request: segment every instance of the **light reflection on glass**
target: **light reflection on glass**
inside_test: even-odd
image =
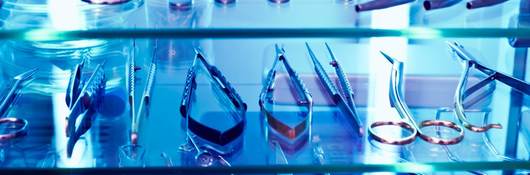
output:
[[[369,75],[370,80],[369,84],[368,101],[367,126],[376,121],[394,119],[399,119],[397,112],[390,106],[389,93],[389,80],[391,67],[378,51],[384,51],[399,59],[403,59],[407,57],[407,46],[408,42],[406,38],[397,38],[372,38],[369,40],[370,48]],[[409,5],[403,5],[377,11],[371,14],[371,28],[379,28],[383,29],[392,28],[407,28],[409,25]],[[375,150],[370,144],[366,144],[364,149],[370,152],[376,152],[380,155],[386,157],[382,160],[380,156],[365,156],[365,162],[370,163],[392,163],[400,161],[398,149],[387,151]],[[385,128],[384,133],[390,133],[402,132],[399,130],[389,130],[393,128]],[[380,173],[384,174],[388,173]]]
[[[82,13],[83,11],[79,8],[78,1],[70,0],[48,0],[48,13],[50,20],[51,25],[53,29],[60,30],[73,30],[84,29],[86,26],[85,22],[86,20]]]

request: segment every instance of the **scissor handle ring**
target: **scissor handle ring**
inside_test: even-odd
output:
[[[458,143],[462,141],[464,137],[464,131],[462,127],[453,122],[444,120],[424,120],[426,121],[422,121],[420,125],[420,129],[425,127],[432,126],[446,127],[458,132],[458,136],[452,138],[444,139],[438,137],[434,137],[422,134],[420,132],[419,137],[426,141],[430,143],[442,145],[453,145]]]
[[[0,134],[0,141],[3,141],[18,137],[23,136],[27,134],[27,129],[28,121],[24,119],[9,117],[5,117],[7,118],[0,118],[0,124],[8,123],[12,123],[22,127],[12,132],[7,133],[3,134]]]
[[[418,130],[414,129],[412,125],[404,121],[379,121],[371,124],[368,130],[369,132],[369,136],[375,140],[382,143],[386,144],[397,145],[404,145],[412,143],[416,138]],[[398,139],[390,139],[383,137],[379,136],[374,130],[376,128],[382,126],[397,126],[403,129],[407,130],[411,132],[411,134],[405,137],[402,137]]]

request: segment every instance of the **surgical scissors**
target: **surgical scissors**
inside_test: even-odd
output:
[[[464,132],[462,128],[454,122],[441,120],[428,120],[422,121],[420,125],[415,122],[411,112],[407,105],[404,103],[404,99],[402,95],[403,90],[403,86],[402,86],[404,63],[389,56],[382,52],[381,53],[392,65],[390,80],[390,89],[389,96],[392,104],[398,112],[402,120],[398,121],[378,121],[371,124],[369,129],[369,133],[372,138],[382,143],[396,145],[403,145],[411,143],[418,137],[430,143],[442,145],[450,145],[459,143],[464,137]],[[389,139],[379,135],[373,130],[377,127],[384,126],[387,125],[397,126],[403,129],[405,129],[411,132],[411,134],[405,137],[398,139]],[[452,138],[447,139],[425,135],[421,130],[421,128],[429,126],[444,127],[449,128],[459,133],[457,136]]]
[[[497,80],[527,95],[530,95],[530,84],[524,81],[518,79],[499,72],[489,68],[476,61],[476,59],[464,49],[464,47],[459,44],[455,42],[453,43],[448,43],[451,49],[458,57],[464,68],[462,75],[461,73],[460,81],[457,87],[454,99],[455,99],[455,111],[456,115],[461,123],[469,130],[476,132],[483,132],[487,131],[492,128],[501,129],[503,126],[497,123],[483,125],[481,126],[475,125],[468,121],[467,117],[464,111],[464,104],[463,102],[465,98],[473,93],[489,84],[495,80]],[[488,77],[477,83],[466,90],[467,78],[472,67],[487,75]]]
[[[276,55],[273,64],[271,68],[267,74],[264,85],[261,91],[259,98],[259,105],[262,111],[265,115],[268,123],[270,127],[281,134],[289,139],[294,139],[303,134],[310,125],[311,124],[313,103],[311,94],[310,94],[302,81],[299,76],[291,66],[287,60],[285,56],[285,50],[277,44],[275,45]],[[273,112],[269,109],[267,109],[268,104],[272,103],[273,99],[272,95],[274,90],[274,84],[275,78],[277,74],[277,69],[278,62],[282,62],[290,78],[292,84],[297,94],[295,95],[299,98],[296,105],[303,105],[307,108],[308,112],[303,121],[292,127],[275,118]]]
[[[320,62],[319,62],[311,48],[306,41],[306,46],[312,61],[314,65],[314,68],[322,84],[325,88],[336,104],[348,117],[346,117],[346,121],[351,125],[358,136],[364,136],[364,128],[359,118],[354,100],[354,93],[350,83],[340,64],[336,59],[329,45],[326,42],[325,45],[331,58],[330,64],[334,67],[340,83],[339,84],[342,90],[343,94],[341,94],[330,78]]]
[[[66,118],[67,123],[66,126],[66,136],[69,137],[67,144],[67,156],[70,158],[74,147],[79,138],[90,129],[94,115],[97,113],[97,109],[101,103],[104,97],[106,82],[105,73],[103,69],[104,62],[97,65],[90,77],[86,81],[82,79],[81,70],[83,67],[84,61],[76,66],[76,69],[71,76],[75,76],[70,81],[80,81],[78,82],[69,82],[69,85],[73,85],[70,87],[75,87],[82,84],[84,86],[78,86],[78,88],[67,88],[67,94],[72,94],[71,98],[76,100],[73,104],[67,102],[68,107],[70,108],[70,112]],[[76,124],[77,118],[81,116],[82,118],[80,122],[77,126]]]
[[[18,137],[23,136],[27,134],[27,129],[28,121],[24,119],[11,117],[3,117],[9,108],[13,103],[18,92],[21,88],[21,84],[30,79],[35,73],[39,69],[35,68],[20,74],[16,75],[13,79],[13,83],[7,94],[3,99],[0,105],[0,124],[14,124],[14,126],[18,126],[16,130],[13,130],[13,132],[9,132],[4,134],[0,134],[0,141],[4,141]]]

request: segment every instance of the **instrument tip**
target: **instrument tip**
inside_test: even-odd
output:
[[[380,52],[390,63],[394,64],[394,62],[398,61],[396,60],[390,56],[385,53],[386,52],[381,51]]]
[[[27,71],[23,73],[19,74],[14,77],[14,79],[20,80],[24,80],[29,78],[35,74],[37,72],[38,68],[34,68],[32,69]]]
[[[133,134],[132,132],[130,136],[131,142],[132,145],[136,145],[138,142],[138,134],[136,132],[133,132]]]

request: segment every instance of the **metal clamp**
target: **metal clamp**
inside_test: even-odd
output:
[[[187,119],[188,130],[200,137],[213,143],[223,146],[235,140],[243,135],[246,121],[245,114],[248,106],[243,101],[237,92],[217,68],[207,62],[200,50],[196,49],[196,56],[192,66],[189,70],[187,75],[185,88],[183,94],[180,107],[181,116]],[[203,124],[190,115],[189,110],[191,106],[191,98],[194,94],[196,87],[196,70],[204,66],[206,70],[215,83],[230,100],[239,114],[238,122],[227,130],[223,132]]]
[[[259,103],[261,110],[265,115],[267,119],[268,125],[277,132],[291,140],[297,138],[301,135],[307,131],[311,124],[313,103],[311,94],[310,94],[302,81],[299,76],[290,65],[285,56],[285,50],[276,44],[275,46],[276,52],[276,57],[272,66],[268,73],[263,87],[260,94]],[[278,62],[282,62],[290,78],[292,85],[293,85],[298,97],[297,105],[302,105],[306,107],[308,111],[306,116],[304,117],[303,121],[292,127],[284,123],[275,117],[273,113],[268,104],[272,103],[273,100],[272,93],[274,89],[274,82],[277,72],[276,67],[277,69]]]

